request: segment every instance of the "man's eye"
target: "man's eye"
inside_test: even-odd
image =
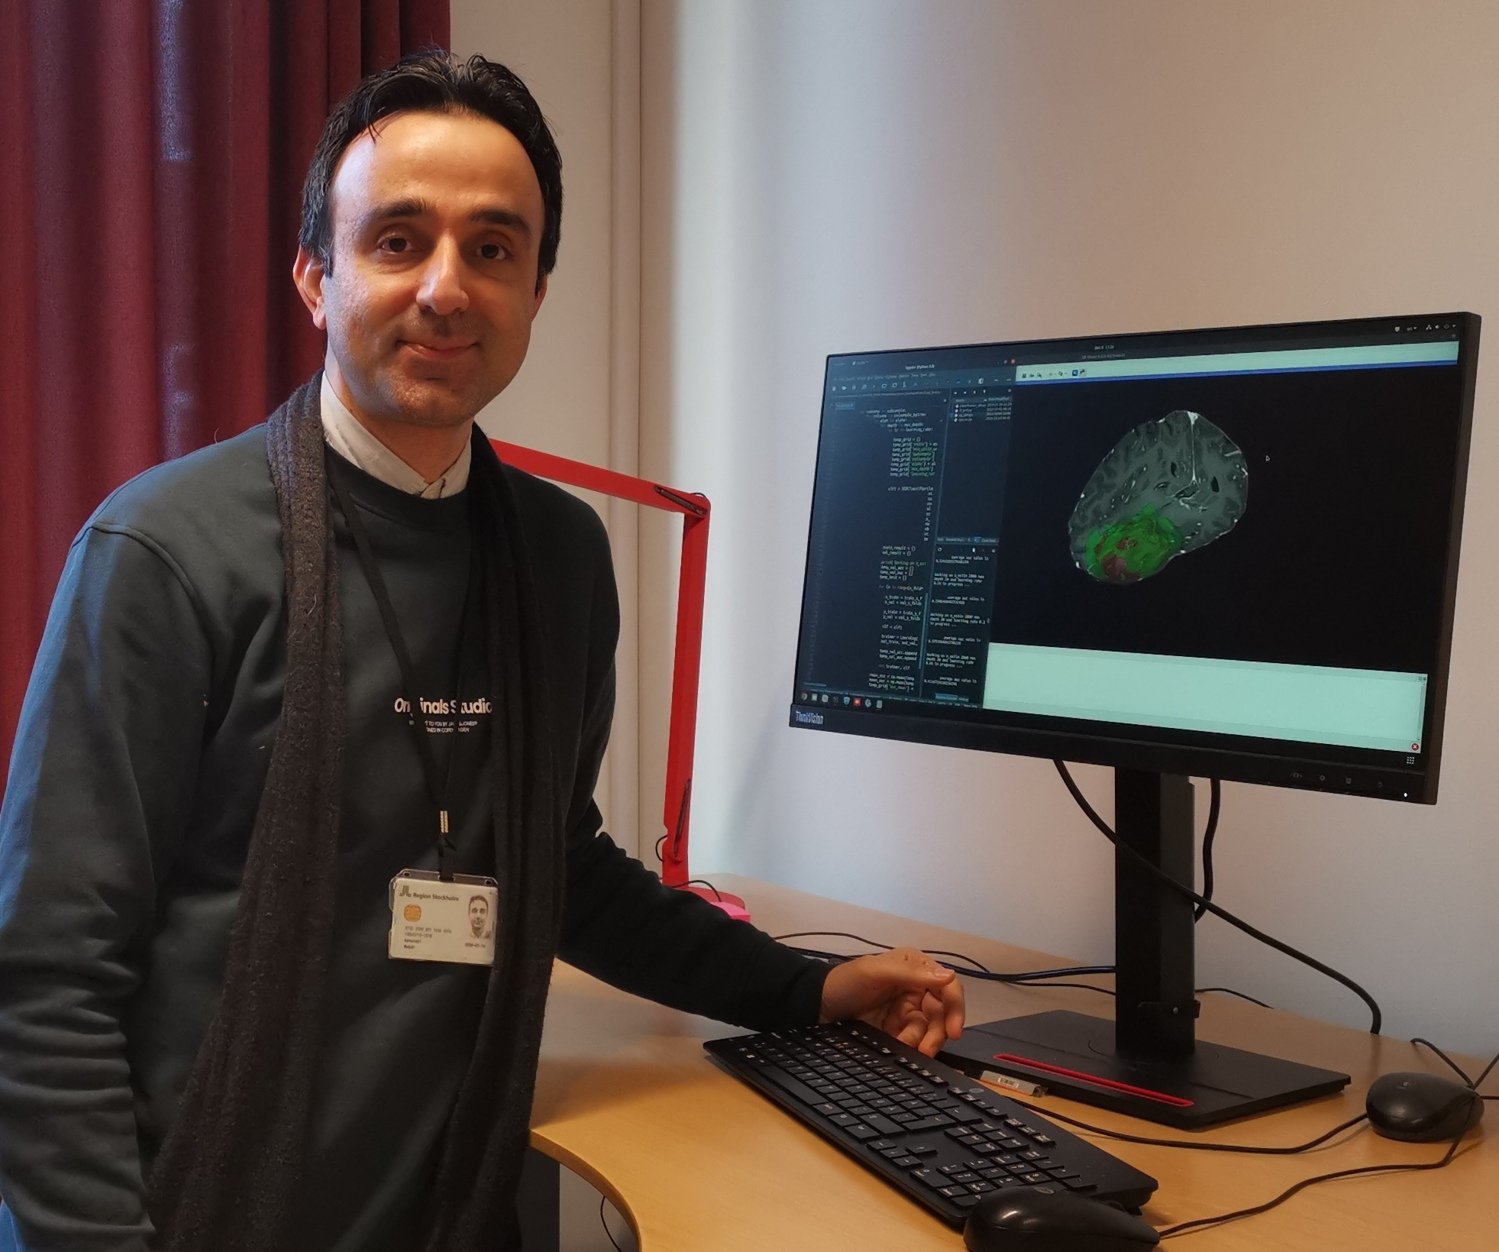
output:
[[[390,236],[381,240],[377,246],[382,251],[395,254],[406,252],[409,248],[409,240],[400,236]]]
[[[481,257],[486,260],[499,260],[505,256],[505,250],[502,244],[495,243],[481,244],[478,250]]]

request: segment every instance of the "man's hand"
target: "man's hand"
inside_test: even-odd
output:
[[[960,1036],[964,1019],[964,995],[956,975],[917,949],[899,948],[878,954],[859,957],[833,966],[822,989],[821,1022],[856,1018],[875,1026],[929,1056],[935,1055],[945,1039]]]

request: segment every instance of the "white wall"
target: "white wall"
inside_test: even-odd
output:
[[[1499,74],[1499,7],[1483,0],[1049,0],[756,0],[644,0],[641,26],[642,250],[641,469],[708,494],[715,503],[693,842],[693,870],[731,869],[1093,960],[1110,956],[1110,850],[1073,807],[1048,763],[793,731],[786,727],[823,359],[827,352],[923,344],[1450,309],[1484,312],[1499,335]],[[1499,346],[1481,364],[1441,802],[1432,809],[1228,784],[1218,848],[1219,902],[1358,978],[1384,1003],[1388,1034],[1420,1033],[1472,1053],[1499,1049],[1493,890],[1499,879],[1499,773],[1493,758],[1499,565],[1487,558],[1499,511],[1490,483],[1499,471]],[[1210,922],[1200,933],[1199,981],[1232,985],[1286,1007],[1357,1026],[1368,1022],[1360,1002],[1328,981]],[[664,717],[665,635],[646,632],[641,667],[646,722]],[[667,544],[646,543],[642,590],[647,603],[667,593],[674,568]],[[1108,775],[1083,769],[1085,787],[1106,804]]]
[[[490,436],[627,473],[637,473],[638,437],[639,300],[638,11],[633,0],[452,0],[452,49],[462,56],[480,52],[519,73],[539,101],[562,152],[565,191],[561,248],[523,370],[512,385],[479,416]],[[615,733],[597,794],[616,840],[633,851],[638,847],[639,772],[637,718],[636,549],[640,532],[652,537],[664,528],[660,521],[639,519],[639,507],[585,495],[607,521],[623,603]],[[647,809],[660,813],[661,782],[655,782]],[[649,827],[646,851],[658,831]]]

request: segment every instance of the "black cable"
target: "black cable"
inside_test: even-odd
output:
[[[1415,1037],[1410,1040],[1413,1045],[1422,1046],[1430,1050],[1458,1075],[1469,1088],[1475,1090],[1480,1087],[1499,1062],[1499,1054],[1490,1060],[1480,1073],[1476,1079],[1470,1078],[1466,1071],[1453,1060],[1438,1046],[1424,1037]],[[1499,1096],[1484,1096],[1485,1099],[1495,1099]]]
[[[934,949],[922,949],[927,955],[953,958],[936,962],[954,972],[975,979],[1022,985],[1053,985],[1036,983],[1039,979],[1113,974],[1115,967],[1107,965],[1079,966],[1056,969],[1007,973],[993,971],[967,954]],[[772,937],[778,942],[799,938],[823,936],[845,938],[888,952],[894,946],[847,932],[831,931],[803,931],[780,934]],[[818,959],[840,961],[855,959],[858,954],[826,951],[802,946],[793,946],[793,950]],[[1078,984],[1055,984],[1065,986],[1075,986],[1114,994],[1109,989],[1088,987]]]
[[[950,958],[964,963],[961,968],[947,961],[938,961],[945,967],[972,977],[1002,982],[1022,982],[1038,978],[1103,974],[1112,974],[1115,968],[1110,965],[1089,965],[1009,974],[992,971],[981,962],[965,953],[936,949],[922,949],[927,955]],[[892,950],[893,945],[850,932],[838,931],[812,930],[779,934],[772,937],[779,942],[801,938],[832,937],[848,939],[884,951]],[[800,951],[826,958],[852,959],[848,953],[819,952],[804,948]]]
[[[1210,803],[1208,819],[1202,840],[1202,896],[1205,902],[1212,899],[1214,884],[1213,849],[1221,807],[1221,781],[1213,777],[1210,781]],[[1207,910],[1204,904],[1197,904],[1194,908],[1194,922],[1200,920]]]
[[[1072,778],[1064,761],[1054,760],[1054,764],[1072,796],[1085,813],[1116,848],[1122,848],[1158,880],[1258,941],[1303,963],[1350,989],[1364,1001],[1371,1011],[1370,1033],[1379,1034],[1382,1024],[1382,1013],[1377,1003],[1368,992],[1346,975],[1256,928],[1177,881],[1128,844],[1120,842],[1116,834],[1091,807]]]
[[[1065,1123],[1090,1133],[1128,1143],[1159,1147],[1246,1154],[1279,1155],[1294,1155],[1308,1151],[1351,1129],[1368,1120],[1367,1114],[1360,1114],[1334,1127],[1303,1144],[1290,1146],[1241,1145],[1151,1138],[1103,1128],[1048,1108],[1041,1108],[1003,1091],[1006,1099],[1046,1119]]]
[[[1422,1037],[1412,1037],[1411,1044],[1419,1046],[1424,1046],[1432,1052],[1460,1077],[1465,1084],[1471,1088],[1476,1088],[1477,1084],[1471,1079],[1465,1070],[1454,1061],[1437,1045]]]
[[[1265,1212],[1288,1200],[1300,1191],[1317,1183],[1368,1174],[1430,1170],[1444,1167],[1454,1158],[1465,1135],[1466,1130],[1452,1140],[1443,1156],[1438,1161],[1415,1164],[1392,1164],[1369,1166],[1333,1172],[1302,1180],[1272,1200],[1264,1204],[1218,1216],[1191,1220],[1158,1231],[1158,1237],[1163,1240]],[[1414,1045],[1426,1047],[1439,1057],[1472,1088],[1476,1088],[1499,1061],[1499,1055],[1495,1056],[1484,1069],[1476,1082],[1469,1080],[1465,1071],[1440,1048],[1429,1040],[1418,1037],[1411,1040]],[[1362,1115],[1308,1145],[1313,1146],[1366,1118]],[[1098,1133],[1137,1142],[1151,1142],[1088,1127]],[[1080,1126],[1080,1122],[1048,1110],[1045,1115]],[[1193,1145],[1201,1150],[1228,1150],[1220,1145],[1199,1144]],[[1499,1094],[1480,1097],[1489,1100],[1499,1100]]]
[[[886,951],[892,950],[895,945],[867,938],[850,932],[836,931],[808,930],[810,931],[788,932],[773,937],[778,941],[800,938],[834,937],[847,939]],[[967,954],[925,947],[923,951],[932,956],[941,956],[964,962],[968,968],[961,972],[988,971],[986,966]]]
[[[797,945],[785,945],[792,951],[802,955],[834,964],[840,964],[867,955],[876,955],[880,953],[854,953],[838,952]],[[993,978],[997,976],[983,969],[969,967],[946,961],[939,961],[938,964],[959,974],[977,979]]]
[[[1227,987],[1213,986],[1194,989],[1194,994],[1205,994],[1214,992],[1231,995],[1263,1008],[1273,1008],[1269,1004],[1245,993]]]
[[[625,1252],[620,1244],[616,1241],[608,1224],[606,1214],[607,1197],[601,1197],[599,1215],[605,1233],[616,1252]]]
[[[1158,1237],[1163,1240],[1202,1229],[1214,1227],[1268,1211],[1285,1202],[1301,1191],[1315,1184],[1345,1178],[1377,1173],[1425,1171],[1444,1167],[1453,1159],[1461,1143],[1460,1136],[1452,1141],[1443,1157],[1438,1161],[1415,1164],[1400,1163],[1368,1166],[1332,1172],[1301,1180],[1273,1199],[1263,1204],[1225,1214],[1183,1222],[1157,1231]]]
[[[939,965],[961,975],[977,980],[994,981],[1006,984],[1047,988],[1087,990],[1110,996],[1115,995],[1114,990],[1089,984],[1042,981],[1037,980],[1063,976],[1074,977],[1094,972],[1111,973],[1113,967],[1083,967],[1053,971],[1031,971],[1018,974],[997,973],[983,968],[972,968],[947,961],[938,961]],[[816,949],[803,946],[789,945],[790,950],[809,957],[831,963],[841,963],[867,954],[853,954]]]
[[[1048,988],[1086,990],[1109,996],[1115,996],[1114,989],[1083,983],[1055,982],[1051,979],[1115,974],[1115,967],[1111,965],[1076,966],[1057,969],[1004,973],[992,971],[968,954],[936,949],[922,949],[930,956],[952,958],[937,962],[956,973],[979,980],[995,981],[1004,984]],[[845,938],[882,951],[890,951],[893,945],[848,932],[819,930],[782,933],[772,937],[778,942],[807,937],[832,937]],[[815,959],[834,961],[854,959],[854,955],[792,945],[792,950]],[[1194,988],[1194,994],[1220,992],[1233,995],[1262,1007],[1271,1007],[1259,999],[1226,987]]]
[[[713,884],[707,880],[703,879],[693,879],[682,885],[688,886],[696,885],[705,887],[712,892],[716,900],[721,901],[723,896]]]
[[[1116,993],[1113,989],[1092,984],[1084,983],[1040,981],[1026,980],[1017,985],[1029,987],[1047,989],[1062,989],[1091,991],[1109,997],[1115,997]]]

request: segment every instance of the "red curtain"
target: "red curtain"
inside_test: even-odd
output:
[[[0,344],[0,764],[8,762],[14,727],[50,598],[71,539],[99,501],[114,487],[149,466],[253,426],[319,365],[323,346],[290,282],[304,172],[328,109],[366,73],[415,48],[450,42],[449,0],[2,0],[0,7]]]

